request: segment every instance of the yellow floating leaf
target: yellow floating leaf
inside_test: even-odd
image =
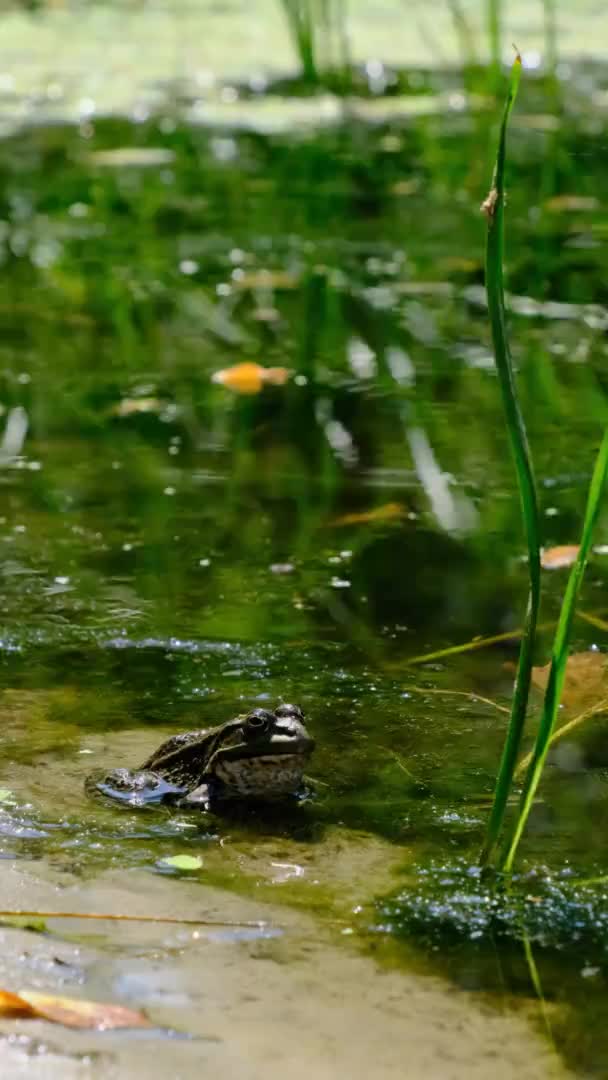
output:
[[[392,502],[366,511],[349,513],[334,519],[329,523],[333,526],[345,526],[349,525],[382,522],[401,519],[405,516],[406,511],[404,506],[400,503]]]
[[[127,417],[134,414],[151,413],[157,413],[163,408],[165,403],[158,398],[150,397],[143,397],[139,398],[129,398],[123,399],[110,409],[111,414],[120,417]]]
[[[564,212],[576,212],[593,211],[599,208],[599,200],[595,197],[563,194],[550,198],[545,204],[545,208],[551,212],[557,213]]]
[[[283,385],[288,381],[291,374],[290,369],[278,367],[267,368],[252,362],[244,362],[216,372],[211,377],[212,381],[225,386],[237,393],[245,395],[254,395],[259,393],[266,384],[278,386]]]
[[[11,1017],[26,1017],[34,1019],[42,1019],[69,1027],[103,1030],[121,1028],[152,1027],[151,1023],[143,1013],[123,1006],[64,997],[27,990],[20,990],[18,995],[8,991],[0,990],[0,1016]]]
[[[166,857],[159,860],[159,865],[183,871],[192,871],[200,869],[203,865],[203,859],[199,856],[194,856],[187,854],[179,854]]]
[[[579,550],[579,545],[561,545],[543,550],[541,557],[541,566],[545,569],[558,569],[570,567],[576,560]]]
[[[271,324],[277,322],[280,318],[280,312],[275,307],[257,307],[252,313],[251,317],[257,322]]]
[[[595,650],[572,654],[567,660],[565,679],[561,701],[565,708],[581,710],[593,705],[606,695],[608,684],[608,673],[605,655]],[[546,690],[550,668],[550,663],[532,669],[532,680],[537,689]]]
[[[455,272],[458,273],[470,274],[479,272],[483,265],[479,259],[457,255],[455,256],[448,256],[439,260],[437,264],[441,270],[451,273]]]
[[[399,197],[412,195],[420,189],[421,181],[416,178],[412,178],[396,181],[390,188],[391,194]]]
[[[136,147],[131,146],[95,151],[89,154],[87,159],[92,165],[115,168],[126,167],[151,167],[171,164],[175,158],[175,154],[171,149],[160,147]]]
[[[272,271],[263,269],[245,272],[236,273],[231,282],[233,290],[243,290],[270,289],[280,291],[294,290],[298,285],[298,278],[294,275],[284,271]]]

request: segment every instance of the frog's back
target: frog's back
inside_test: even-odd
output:
[[[194,773],[199,774],[203,771],[209,755],[206,751],[206,743],[211,747],[216,728],[194,730],[172,736],[163,742],[146,760],[140,767],[143,770],[153,770],[163,777],[179,783],[192,780]]]

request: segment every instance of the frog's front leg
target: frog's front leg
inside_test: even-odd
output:
[[[189,809],[187,808],[209,811],[212,798],[209,783],[204,782],[178,800],[177,804],[180,808]]]
[[[121,767],[106,773],[101,772],[95,773],[86,780],[87,790],[121,802],[130,806],[157,805],[165,802],[174,803],[185,792],[184,788],[171,783],[154,771],[145,769],[133,770]]]

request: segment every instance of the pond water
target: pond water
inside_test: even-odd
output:
[[[196,1039],[110,1044],[54,1033],[41,1066],[36,1057],[45,1034],[21,1028],[31,1057],[6,1061],[13,1075],[80,1076],[117,1062],[125,1077],[159,1054],[193,1076],[203,1061],[245,1077],[297,1069],[286,1048],[302,1021],[301,1075],[346,1075],[397,1076],[415,1038],[425,1047],[411,1067],[437,1076],[606,1075],[605,938],[593,907],[594,935],[566,940],[445,941],[423,933],[403,902],[419,866],[456,868],[474,863],[482,841],[504,732],[526,590],[522,529],[493,368],[483,289],[484,223],[478,208],[488,186],[496,132],[496,104],[458,71],[402,73],[410,95],[340,101],[236,83],[203,103],[186,84],[170,84],[144,114],[49,116],[45,105],[0,144],[0,396],[5,427],[0,449],[1,685],[0,854],[10,867],[5,907],[205,917],[256,926],[204,931],[200,958],[189,929],[50,923],[69,987],[143,1003],[159,1022]],[[602,195],[608,145],[603,136],[608,74],[600,65],[572,66],[562,82],[528,71],[512,126],[508,229],[512,345],[540,486],[546,546],[576,543],[592,464],[605,419],[607,217]],[[134,812],[87,799],[83,780],[93,767],[139,764],[165,736],[282,700],[301,703],[318,746],[309,768],[314,796],[299,807],[215,818],[159,809]],[[522,850],[522,869],[588,879],[605,873],[608,735],[600,713],[552,757]],[[602,511],[574,631],[573,650],[598,659],[567,707],[569,717],[604,697],[608,516]],[[53,962],[25,931],[5,930],[3,983],[19,970],[19,957],[37,954],[27,978],[58,988]],[[548,572],[538,665],[546,664],[565,577]],[[242,362],[280,370],[281,376],[247,394],[237,375],[216,378]],[[180,852],[202,856],[203,868],[186,879],[161,861]],[[377,1032],[345,1057],[349,1023]],[[312,985],[323,1001],[323,1023],[305,1001]],[[272,961],[261,980],[251,972],[250,957]],[[456,1003],[435,975],[447,975],[462,992]],[[287,994],[293,1015],[267,1020]],[[369,984],[364,1002],[343,989]],[[466,647],[477,637],[499,638],[481,649]],[[346,994],[343,1029],[335,1005]]]

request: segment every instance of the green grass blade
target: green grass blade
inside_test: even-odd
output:
[[[608,429],[606,429],[597,457],[589,490],[579,554],[570,575],[561,609],[553,647],[551,667],[544,699],[543,710],[531,761],[524,784],[518,817],[504,857],[503,869],[509,873],[539,784],[555,723],[565,676],[571,627],[575,612],[575,607],[590,549],[592,536],[608,471]]]
[[[518,400],[512,361],[506,329],[503,277],[505,177],[507,131],[510,114],[516,97],[521,71],[521,59],[518,53],[513,67],[500,129],[496,162],[491,190],[482,207],[488,218],[486,252],[486,286],[496,368],[500,386],[507,429],[515,465],[527,543],[530,586],[526,617],[514,690],[511,714],[498,774],[493,803],[480,863],[486,864],[491,857],[501,832],[524,727],[530,687],[534,645],[540,602],[540,536],[537,493],[525,427]]]
[[[308,83],[315,84],[319,82],[319,74],[315,54],[315,46],[314,21],[311,6],[312,0],[280,0],[284,12],[292,42],[301,64],[303,77]]]

